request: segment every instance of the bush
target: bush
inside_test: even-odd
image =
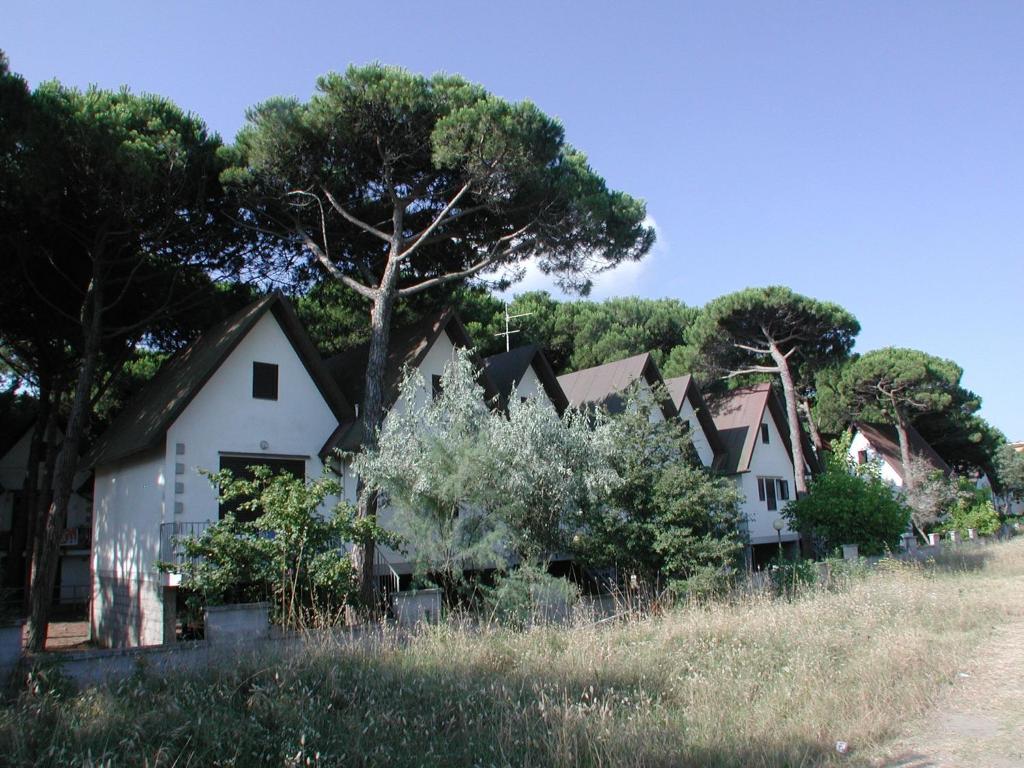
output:
[[[494,587],[486,588],[484,601],[490,616],[500,624],[516,628],[522,628],[534,623],[541,623],[568,618],[568,613],[579,599],[579,591],[576,585],[563,578],[552,576],[542,569],[534,566],[523,565],[507,574],[498,576]]]
[[[824,473],[812,480],[808,495],[788,505],[783,512],[796,529],[813,537],[823,551],[830,552],[845,544],[856,544],[861,554],[871,555],[898,548],[900,538],[905,533],[910,522],[910,510],[881,478],[876,468],[871,466],[857,467],[849,461],[844,441],[833,443],[832,455]]]
[[[947,521],[942,527],[942,532],[957,531],[965,538],[968,534],[968,530],[973,528],[981,535],[993,535],[999,530],[1001,523],[998,513],[989,498],[974,498],[962,500],[953,507]]]

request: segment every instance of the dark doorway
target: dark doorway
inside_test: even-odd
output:
[[[220,470],[229,470],[236,479],[252,480],[254,476],[252,468],[259,466],[267,466],[274,475],[285,473],[299,479],[305,479],[305,459],[278,458],[257,456],[220,456]],[[234,513],[237,519],[242,522],[253,522],[260,514],[255,510],[239,508],[244,499],[234,499],[229,502],[221,502],[219,509],[219,515],[221,519],[229,512]]]

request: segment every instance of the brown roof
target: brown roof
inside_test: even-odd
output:
[[[339,421],[353,417],[353,409],[325,368],[319,355],[287,299],[276,292],[257,301],[213,327],[166,362],[154,377],[130,402],[98,440],[83,460],[83,466],[90,467],[113,462],[160,445],[168,429],[224,361],[262,317],[269,311],[275,317],[327,403]]]
[[[691,375],[687,374],[682,376],[664,380],[666,387],[677,411],[681,411],[683,402],[688,399],[695,412],[703,432],[714,455],[713,468],[719,469],[725,464],[728,454],[725,444],[719,434],[710,410],[705,402],[695,381]]]
[[[577,407],[589,405],[606,408],[611,413],[619,413],[624,406],[623,393],[636,382],[644,380],[652,387],[665,384],[649,351],[625,359],[559,376],[558,381],[571,405]],[[667,397],[660,402],[663,413],[667,419],[677,416],[677,411],[671,399]]]
[[[426,316],[411,325],[392,330],[384,378],[384,407],[389,408],[397,398],[404,369],[417,367],[442,333],[446,333],[456,346],[472,349],[474,344],[454,309],[447,308]],[[369,347],[368,342],[332,356],[325,361],[326,368],[351,402],[362,403],[365,387],[365,376]],[[320,452],[322,459],[335,449],[350,451],[355,450],[364,443],[364,424],[358,417],[343,420],[325,443]],[[481,373],[478,379],[489,402],[498,401],[499,393],[486,371],[482,360],[474,358]]]
[[[788,455],[792,456],[788,425],[782,408],[769,383],[763,383],[750,387],[732,391],[714,404],[713,419],[728,456],[722,471],[732,474],[748,471],[766,408],[774,420]]]
[[[532,366],[548,397],[560,413],[564,412],[568,406],[569,402],[540,346],[532,344],[503,353],[493,355],[484,359],[485,370],[494,384],[504,402],[515,389],[528,369]]]
[[[898,475],[905,480],[898,435],[895,426],[890,424],[877,424],[857,422],[853,426],[862,433],[874,449]],[[951,474],[951,468],[913,426],[908,424],[907,432],[911,454],[923,460],[934,469],[947,475]]]

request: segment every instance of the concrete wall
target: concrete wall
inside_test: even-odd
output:
[[[757,434],[749,471],[738,475],[738,482],[745,499],[743,510],[747,517],[750,544],[777,542],[778,535],[773,526],[774,521],[782,517],[782,510],[787,502],[779,501],[777,511],[768,510],[766,501],[761,501],[758,496],[757,477],[780,478],[788,481],[791,500],[795,495],[795,481],[792,461],[774,420],[766,408],[763,418],[769,429],[769,444],[761,443],[761,434]],[[796,539],[798,535],[786,525],[782,531],[784,541]]]

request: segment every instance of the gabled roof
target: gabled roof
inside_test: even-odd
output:
[[[442,333],[446,333],[455,346],[472,350],[473,342],[455,311],[449,307],[426,316],[411,325],[392,330],[389,342],[389,351],[385,367],[383,400],[385,409],[390,408],[397,399],[404,369],[418,367]],[[370,344],[366,343],[332,356],[325,361],[327,370],[351,402],[362,403],[365,390],[365,376]],[[351,451],[361,446],[364,440],[364,424],[358,417],[343,420],[321,448],[320,455],[322,459],[335,449]],[[483,388],[488,402],[496,402],[500,394],[485,370],[483,361],[474,355],[474,361],[480,371],[479,382]]]
[[[549,399],[560,414],[568,408],[569,402],[556,377],[545,355],[536,343],[503,353],[493,355],[484,359],[485,370],[500,393],[503,405],[508,405],[505,401],[518,385],[531,365]]]
[[[905,480],[898,435],[894,425],[856,422],[853,427],[864,436],[872,447],[897,474],[901,479]],[[934,469],[947,475],[951,474],[951,468],[913,426],[908,424],[907,433],[911,454],[923,460]]]
[[[642,380],[652,387],[665,384],[649,351],[625,359],[559,376],[558,381],[571,405],[578,408],[587,405],[607,408],[610,413],[619,413],[624,406],[623,393],[633,384]],[[666,419],[677,417],[677,411],[670,397],[665,397],[661,402],[661,409]]]
[[[759,436],[760,426],[763,422],[766,408],[771,414],[788,456],[792,456],[787,423],[779,403],[774,395],[770,383],[761,383],[752,387],[734,390],[717,401],[713,408],[713,420],[727,453],[727,459],[722,471],[731,474],[749,471],[750,463]]]
[[[719,469],[725,464],[728,454],[724,443],[716,426],[710,410],[705,402],[695,381],[691,375],[687,375],[666,379],[665,384],[676,409],[681,412],[684,401],[689,400],[691,406],[694,410],[701,428],[714,455],[713,468]]]
[[[165,363],[154,377],[131,401],[91,449],[83,461],[84,466],[91,467],[116,461],[160,445],[168,429],[237,346],[268,312],[274,316],[326,402],[339,421],[352,418],[354,411],[330,375],[289,302],[282,294],[276,292],[257,301],[225,320],[215,325]]]

